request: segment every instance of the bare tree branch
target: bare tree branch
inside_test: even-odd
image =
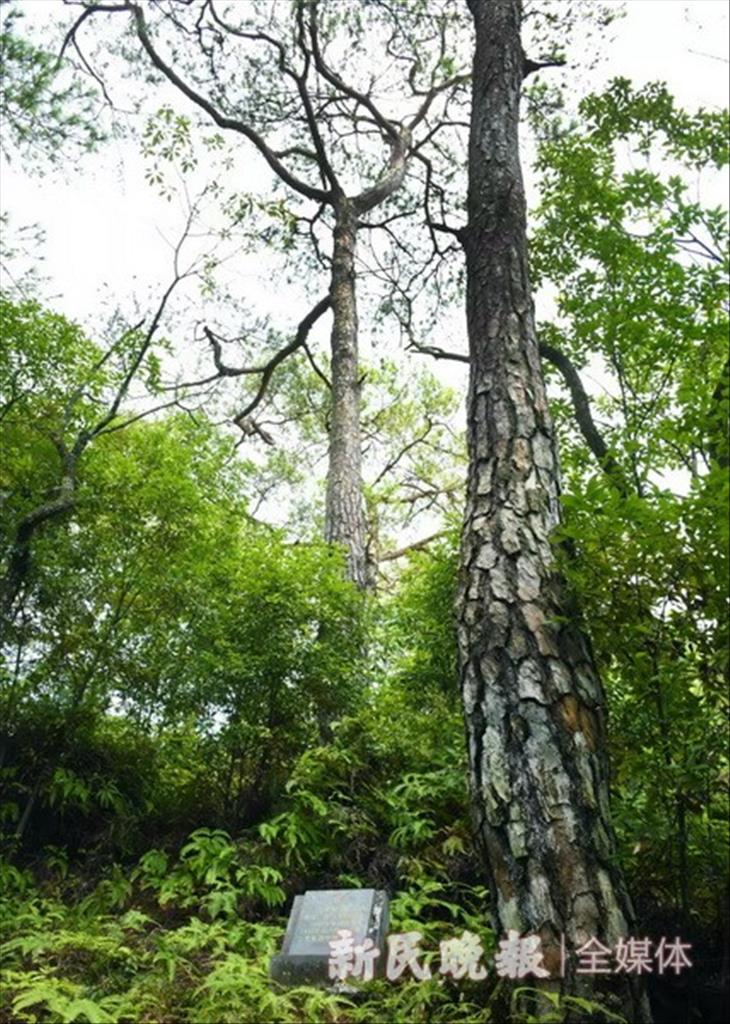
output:
[[[268,385],[276,367],[295,351],[304,345],[312,327],[316,322],[331,306],[331,300],[329,295],[319,301],[300,323],[294,338],[289,344],[281,349],[262,367],[254,371],[261,374],[261,380],[256,395],[236,417],[236,421],[249,417],[265,396]],[[250,370],[242,370],[241,372],[253,372]],[[236,375],[234,370],[231,375]]]
[[[462,362],[468,364],[470,360],[468,355],[447,351],[436,346],[426,345],[417,342],[411,338],[408,347],[420,354],[426,354],[438,360],[443,359]]]
[[[194,209],[191,209],[183,232],[174,250],[174,277],[164,292],[150,323],[129,364],[109,401],[106,411],[92,427],[81,427],[70,445],[63,439],[63,432],[70,424],[74,409],[85,394],[86,384],[82,385],[74,390],[64,406],[61,431],[51,437],[59,455],[60,466],[58,483],[48,498],[22,517],[15,529],[5,572],[0,582],[0,638],[10,625],[14,606],[31,568],[32,543],[37,530],[45,523],[59,518],[75,508],[78,464],[85,450],[95,438],[116,428],[109,425],[114,421],[145,356],[149,350],[171,295],[180,282],[192,273],[192,268],[182,273],[179,268],[179,258],[182,245],[189,234]],[[122,336],[110,345],[92,367],[93,373],[102,368],[119,349],[122,342],[143,328],[143,321],[134,327],[123,332]],[[124,426],[156,411],[152,409],[125,422]]]
[[[383,553],[378,556],[378,562],[382,562],[399,559],[412,552],[422,550],[435,541],[449,535],[449,530],[441,530],[426,537],[411,543],[393,551]]]
[[[621,494],[627,495],[629,491],[623,469],[611,453],[606,443],[594,423],[590,406],[590,401],[577,371],[570,359],[558,349],[546,343],[540,343],[539,348],[540,355],[559,370],[570,392],[577,424],[589,448],[595,456],[601,467],[605,470]]]
[[[207,114],[219,127],[235,131],[249,139],[261,154],[278,177],[298,193],[319,202],[330,200],[330,192],[311,185],[293,175],[279,159],[260,134],[250,125],[238,119],[223,114],[211,101],[182,78],[160,55],[151,40],[143,10],[139,4],[131,1],[125,3],[112,5],[93,4],[86,9],[66,36],[71,39],[83,20],[91,14],[99,12],[127,12],[132,14],[137,35],[153,66],[160,72],[184,95]]]

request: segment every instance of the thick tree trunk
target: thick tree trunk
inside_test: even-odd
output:
[[[325,540],[343,545],[347,554],[348,576],[360,587],[368,586],[369,578],[361,466],[360,393],[358,358],[358,328],[356,302],[355,253],[356,241],[356,213],[352,203],[343,197],[336,207],[331,292],[333,319],[331,351],[332,405],[329,438],[329,461],[326,496],[325,523]]]
[[[541,936],[544,964],[554,978],[543,983],[529,976],[523,981],[604,1000],[608,989],[616,995],[613,1004],[635,1024],[650,1019],[641,987],[625,976],[576,975],[574,951],[594,936],[610,947],[631,932],[633,911],[615,860],[609,813],[603,694],[590,649],[577,624],[556,576],[549,537],[559,517],[559,475],[554,437],[540,364],[527,266],[525,202],[518,147],[519,102],[525,62],[520,39],[521,0],[468,0],[476,28],[469,166],[468,223],[464,236],[467,264],[467,310],[471,368],[468,403],[469,478],[462,548],[458,615],[460,673],[467,728],[476,829],[488,869],[496,929],[501,937],[510,930]],[[561,979],[562,948],[567,954]]]

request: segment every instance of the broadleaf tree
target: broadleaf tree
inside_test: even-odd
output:
[[[688,928],[697,907],[714,900],[705,882],[709,870],[721,876],[725,860],[720,832],[727,794],[724,786],[728,611],[724,581],[727,575],[727,430],[728,236],[726,212],[705,198],[719,170],[728,164],[727,111],[683,111],[660,82],[637,88],[621,78],[580,103],[578,121],[538,119],[540,202],[530,246],[535,280],[555,290],[556,317],[537,326],[571,399],[555,403],[564,475],[563,569],[581,598],[607,686],[611,719],[609,734],[620,797],[619,827],[625,846],[637,852],[625,858],[635,882],[639,871],[642,917],[669,898]],[[583,380],[599,377],[601,388],[590,403]],[[581,215],[589,201],[592,216]]]

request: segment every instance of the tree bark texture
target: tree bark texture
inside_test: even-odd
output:
[[[554,977],[560,973],[563,936],[567,954],[564,977],[538,983],[569,993],[608,999],[635,1024],[651,1019],[641,985],[625,976],[576,975],[574,951],[594,936],[610,948],[632,932],[634,914],[617,864],[609,813],[603,691],[589,646],[564,595],[555,570],[549,537],[559,518],[559,467],[540,363],[527,265],[526,210],[518,147],[519,105],[525,62],[520,38],[521,0],[468,0],[476,31],[469,158],[468,226],[464,234],[467,270],[467,312],[470,358],[468,409],[469,474],[461,556],[458,613],[460,679],[464,703],[476,830],[488,871],[495,925],[500,939],[510,930],[541,936],[545,966]]]
[[[343,545],[346,549],[348,576],[363,589],[369,582],[366,520],[363,501],[360,417],[360,387],[358,357],[358,328],[356,300],[355,256],[357,227],[356,212],[352,203],[343,197],[337,205],[332,267],[331,292],[333,323],[331,339],[331,367],[332,401],[329,437],[329,462],[326,495],[325,520],[325,541]]]

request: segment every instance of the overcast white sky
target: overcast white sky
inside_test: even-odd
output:
[[[27,175],[20,163],[2,164],[2,208],[11,213],[13,225],[39,223],[46,232],[44,271],[50,279],[48,290],[58,310],[90,326],[98,315],[100,298],[105,293],[121,300],[160,279],[160,267],[169,266],[169,249],[160,234],[174,235],[175,209],[143,181],[144,165],[131,142],[113,142],[99,154],[83,158],[74,166],[41,178]],[[613,26],[616,38],[605,47],[605,58],[590,78],[597,88],[608,78],[622,74],[638,84],[657,79],[666,81],[679,102],[689,108],[725,106],[728,93],[728,4],[723,0],[628,0],[626,17]],[[61,0],[24,0],[29,22],[42,22],[54,8],[57,14]],[[719,202],[723,182],[717,181]]]

